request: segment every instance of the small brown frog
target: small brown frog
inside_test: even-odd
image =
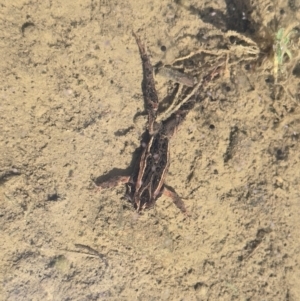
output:
[[[197,85],[190,96],[185,98],[185,100],[178,109],[165,120],[160,123],[156,122],[157,112],[159,103],[153,75],[153,67],[142,43],[135,33],[132,33],[139,48],[143,69],[143,76],[142,87],[144,99],[148,115],[148,122],[145,139],[142,143],[143,147],[138,163],[132,175],[130,176],[119,176],[113,177],[106,181],[97,184],[101,189],[110,188],[122,183],[126,185],[126,197],[130,200],[137,211],[138,212],[153,206],[158,198],[163,194],[167,196],[171,197],[176,206],[184,213],[187,213],[186,208],[180,196],[170,187],[165,184],[165,180],[168,170],[170,162],[170,140],[179,125],[184,119],[188,113],[195,105],[196,94],[201,84]],[[202,80],[207,81],[211,79],[210,75]]]

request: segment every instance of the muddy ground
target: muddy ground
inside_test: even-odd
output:
[[[300,301],[299,183],[300,179],[300,95],[297,34],[291,45],[293,60],[285,59],[285,66],[275,78],[271,51],[266,32],[277,26],[285,28],[299,20],[300,1],[209,1],[108,1],[104,0],[76,1],[14,1],[2,0],[0,29],[1,73],[0,110],[1,114],[0,199],[1,253],[0,260],[0,300],[266,300]],[[187,218],[163,195],[153,208],[138,215],[127,201],[122,199],[125,189],[123,185],[99,192],[92,181],[116,168],[116,172],[130,169],[132,156],[138,146],[146,124],[141,86],[142,66],[137,46],[131,33],[133,29],[145,44],[153,64],[170,64],[175,59],[203,49],[224,52],[228,65],[223,59],[222,74],[201,91],[197,103],[172,140],[171,163],[167,181],[183,198],[191,216]],[[175,85],[173,81],[158,74],[155,78],[160,99]],[[241,36],[253,39],[265,54],[233,53],[237,44],[249,50],[250,45]],[[239,32],[239,39],[224,36],[228,30]],[[213,55],[206,53],[204,59],[213,66]],[[202,73],[192,64],[189,68],[200,78]],[[185,62],[199,59],[196,54]]]

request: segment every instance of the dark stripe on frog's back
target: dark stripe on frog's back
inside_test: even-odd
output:
[[[151,174],[152,184],[153,186],[151,190],[154,194],[160,184],[160,190],[163,186],[164,176],[168,168],[169,164],[169,139],[163,133],[159,132],[153,136],[153,140],[149,151],[151,154],[148,159],[147,166],[150,176]],[[157,197],[160,191],[156,191],[156,199]],[[152,169],[155,168],[155,170]]]

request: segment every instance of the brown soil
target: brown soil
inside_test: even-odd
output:
[[[259,62],[251,62],[247,53],[231,56],[226,72],[203,93],[203,99],[188,116],[172,140],[171,165],[167,181],[183,198],[192,215],[188,220],[166,197],[161,197],[154,208],[138,215],[127,201],[123,200],[124,186],[99,192],[95,189],[92,179],[107,173],[114,168],[125,169],[130,166],[132,155],[139,145],[146,119],[142,116],[138,125],[133,118],[144,110],[141,88],[142,68],[137,46],[130,31],[135,30],[146,45],[153,64],[170,62],[201,47],[216,51],[227,47],[223,34],[229,28],[262,44],[267,43],[258,39],[264,25],[272,25],[276,15],[282,27],[300,19],[300,1],[279,1],[275,7],[269,0],[254,0],[251,5],[238,6],[239,1],[206,1],[105,1],[65,1],[15,1],[3,0],[1,6],[0,68],[1,72],[1,116],[0,197],[1,255],[0,260],[0,300],[279,300],[300,301],[300,240],[299,236],[300,128],[300,89],[296,47],[292,48],[295,60],[286,64],[286,74],[274,84],[272,61],[265,57]],[[156,76],[159,94],[161,100],[170,84],[168,79]],[[245,16],[234,14],[242,11],[246,12]]]

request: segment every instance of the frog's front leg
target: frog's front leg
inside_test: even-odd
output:
[[[97,181],[96,179],[95,183],[98,189],[99,190],[113,188],[121,184],[125,184],[129,181],[130,177],[128,176],[123,176],[119,175],[117,176],[113,176],[104,181]]]
[[[189,215],[185,205],[181,198],[176,192],[174,189],[169,186],[165,185],[162,192],[164,195],[171,198],[173,202],[181,211],[183,213],[186,215]]]

